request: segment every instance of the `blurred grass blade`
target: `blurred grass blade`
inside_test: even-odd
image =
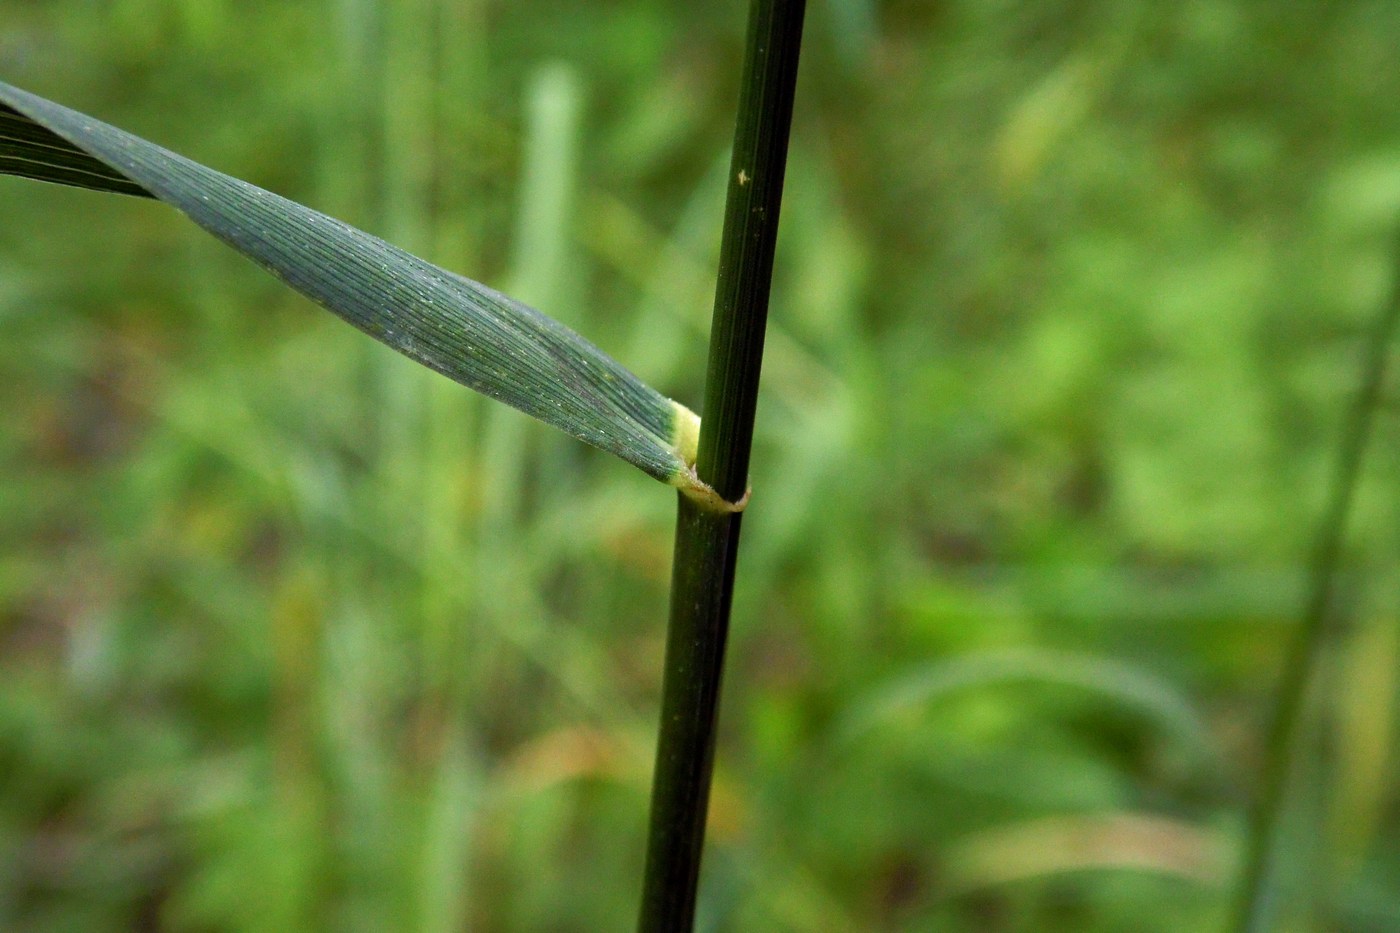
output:
[[[1034,683],[1086,690],[1124,709],[1136,710],[1206,759],[1214,759],[1207,730],[1199,714],[1169,683],[1138,667],[1106,658],[1074,653],[1039,651],[1000,651],[936,661],[898,678],[852,705],[831,730],[837,747],[847,746],[876,729],[916,709],[930,706],[966,691],[1011,684]]]
[[[1363,466],[1385,396],[1392,344],[1400,327],[1400,239],[1391,244],[1392,277],[1389,296],[1376,316],[1365,344],[1360,380],[1343,425],[1333,479],[1309,566],[1309,593],[1299,624],[1286,649],[1269,728],[1261,784],[1250,815],[1242,860],[1238,904],[1231,929],[1240,933],[1265,933],[1279,928],[1287,887],[1281,880],[1290,851],[1282,836],[1292,806],[1297,774],[1306,762],[1317,724],[1309,705],[1310,696],[1336,638],[1334,615],[1348,527],[1363,476]]]
[[[0,173],[102,191],[152,197],[167,203],[304,294],[383,343],[455,381],[497,399],[634,464],[648,474],[704,500],[713,496],[694,476],[693,463],[699,421],[688,409],[666,398],[579,335],[545,315],[486,286],[447,271],[328,216],[201,165],[116,128],[0,82]]]

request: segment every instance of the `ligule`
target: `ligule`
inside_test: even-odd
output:
[[[712,487],[699,478],[692,465],[677,474],[671,482],[685,495],[707,511],[718,514],[737,514],[745,510],[751,497],[751,487],[747,488],[743,496],[737,501],[732,502],[724,498]]]
[[[746,489],[745,494],[736,502],[727,501],[711,486],[699,478],[696,465],[701,419],[691,409],[673,400],[673,426],[671,440],[673,448],[683,464],[683,468],[676,471],[668,481],[707,511],[722,514],[732,514],[742,512],[747,506],[752,489]]]

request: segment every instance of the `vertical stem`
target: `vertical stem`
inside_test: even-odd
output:
[[[1261,788],[1251,814],[1237,908],[1230,928],[1238,933],[1263,933],[1276,928],[1279,831],[1287,805],[1290,780],[1299,760],[1307,731],[1306,698],[1322,662],[1328,628],[1327,622],[1348,519],[1385,381],[1387,355],[1400,318],[1400,263],[1397,263],[1396,279],[1385,307],[1379,313],[1367,343],[1362,379],[1345,423],[1332,489],[1309,568],[1310,592],[1303,616],[1285,658],[1266,749],[1267,758]]]
[[[752,0],[724,224],[697,467],[698,476],[731,503],[745,494],[805,3],[801,0]],[[644,885],[639,922],[640,933],[686,933],[692,929],[715,743],[715,729],[741,522],[739,513],[718,513],[681,494],[679,501],[666,661]]]

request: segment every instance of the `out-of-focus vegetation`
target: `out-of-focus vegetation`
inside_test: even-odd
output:
[[[1199,931],[1221,924],[1281,649],[1302,605],[1304,556],[1317,522],[1365,327],[1388,291],[1400,198],[1400,7],[1388,2],[813,2],[807,32],[701,909],[707,930]],[[612,930],[629,927],[638,890],[674,501],[648,478],[400,359],[304,301],[159,205],[2,179],[0,199],[0,928],[16,931]],[[741,4],[191,0],[32,0],[0,8],[0,76],[340,217],[545,308],[676,398],[697,405],[744,15]],[[1288,866],[1291,930],[1400,928],[1400,806],[1395,771],[1400,430],[1383,421],[1355,514],[1312,763]]]

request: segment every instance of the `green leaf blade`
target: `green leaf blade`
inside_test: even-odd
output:
[[[88,189],[148,197],[153,196],[143,188],[51,131],[34,122],[12,107],[0,103],[0,173]]]
[[[102,122],[0,82],[0,173],[108,192],[153,197],[179,209],[200,226],[273,273],[284,282],[384,344],[455,381],[516,408],[628,462],[661,481],[684,488],[692,485],[694,415],[645,383],[580,335],[536,310],[486,286],[439,267],[327,215],[207,167]]]

